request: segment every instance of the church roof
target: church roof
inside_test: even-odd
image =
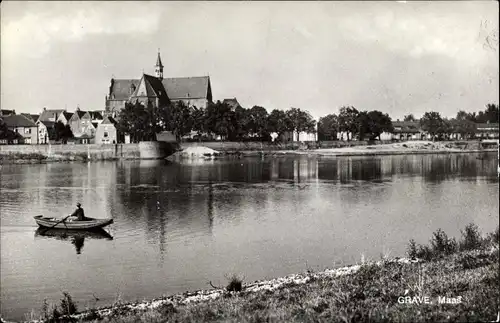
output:
[[[204,76],[200,77],[192,77],[170,78],[164,78],[163,83],[168,95],[171,100],[192,98],[190,99],[208,98],[210,83],[209,76]]]
[[[36,123],[32,120],[22,115],[10,115],[8,116],[3,116],[4,121],[7,126],[10,127],[37,127]]]
[[[121,100],[126,100],[130,98],[131,94],[130,90],[132,85],[134,86],[134,90],[136,89],[139,84],[140,80],[136,79],[112,79],[112,84],[110,88],[110,95],[109,99],[114,100],[112,99]],[[111,96],[114,95],[114,97]]]
[[[154,76],[144,74],[140,81],[135,91],[130,98],[145,98],[143,97],[152,98],[157,98],[167,103],[169,99],[166,91],[160,79]]]
[[[146,81],[145,96],[159,96],[159,91],[163,88],[170,100],[187,99],[210,99],[211,91],[210,79],[209,76],[195,77],[165,78],[162,81],[154,76],[144,74]],[[109,100],[127,100],[132,96],[140,96],[135,93],[139,93],[138,88],[142,78],[141,80],[127,79],[112,79],[112,83],[110,87]],[[130,90],[133,84],[134,93],[132,95]]]

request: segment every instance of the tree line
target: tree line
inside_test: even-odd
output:
[[[130,134],[132,142],[144,140],[155,140],[156,133],[164,130],[172,132],[178,140],[194,131],[199,139],[204,138],[208,140],[218,137],[223,140],[234,141],[271,141],[271,133],[277,133],[278,139],[287,133],[296,133],[299,141],[301,132],[313,132],[317,128],[318,140],[351,140],[355,138],[359,140],[371,140],[380,139],[381,133],[389,133],[394,130],[393,122],[390,116],[377,110],[367,111],[360,111],[352,106],[345,106],[341,107],[338,114],[329,114],[320,118],[317,123],[308,111],[297,108],[291,108],[287,110],[274,109],[269,114],[264,107],[256,106],[248,109],[238,106],[234,109],[226,103],[219,101],[210,104],[205,108],[198,108],[194,106],[188,106],[181,100],[162,107],[156,107],[149,102],[145,105],[138,102],[128,103],[120,114],[118,125],[119,131]],[[467,113],[459,110],[456,117],[451,119],[444,118],[437,112],[426,112],[418,121],[412,114],[405,116],[404,121],[416,121],[421,129],[429,134],[435,139],[442,139],[451,133],[460,133],[465,138],[474,136],[476,131],[476,123],[498,122],[498,104],[488,104],[485,110],[478,113]]]

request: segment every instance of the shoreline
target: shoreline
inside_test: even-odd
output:
[[[282,313],[276,317],[273,308],[266,308],[266,303],[271,302],[294,312],[297,308],[296,298],[306,297],[307,304],[299,304],[299,308],[310,307],[305,313],[308,318],[326,322],[343,318],[344,313],[353,320],[358,315],[364,316],[368,313],[377,313],[371,320],[378,321],[391,321],[396,318],[403,322],[426,321],[433,321],[436,309],[442,311],[440,319],[455,321],[465,317],[474,318],[473,321],[489,318],[494,319],[496,314],[492,309],[499,306],[494,294],[489,298],[483,294],[485,283],[493,290],[498,286],[498,242],[476,249],[466,250],[425,260],[420,258],[395,257],[390,259],[382,257],[380,261],[370,261],[333,269],[327,269],[318,272],[308,271],[267,280],[261,280],[242,285],[242,291],[228,291],[224,288],[215,288],[207,290],[200,290],[134,302],[119,302],[96,308],[89,308],[68,316],[61,316],[62,320],[81,322],[152,322],[189,321],[193,321],[193,317],[185,316],[178,313],[186,312],[194,316],[194,321],[198,321],[202,315],[203,321],[220,322],[242,321],[238,308],[251,312],[253,307],[275,322],[302,321],[301,317],[290,313]],[[32,311],[30,318],[22,322],[31,323],[47,322],[36,318],[36,314]],[[332,302],[343,308],[328,313],[327,302]],[[226,316],[211,307],[220,308],[231,312]],[[254,317],[243,316],[245,322],[260,321]],[[350,310],[352,302],[361,308]],[[454,286],[464,286],[468,286],[456,290]],[[479,306],[485,306],[480,310],[475,311]],[[205,310],[208,314],[199,314]],[[14,321],[0,320],[6,323]]]
[[[471,150],[390,150],[385,150],[373,151],[369,150],[347,151],[348,148],[339,148],[338,152],[330,149],[302,150],[282,150],[260,151],[250,150],[252,151],[228,151],[208,156],[170,156],[163,159],[148,159],[151,160],[160,160],[181,161],[187,159],[197,158],[202,159],[220,159],[236,157],[277,157],[296,156],[319,157],[346,157],[369,156],[426,155],[451,154],[488,153],[497,152],[497,149]],[[43,159],[25,158],[5,159],[0,158],[0,165],[27,164],[69,163],[71,162],[86,163],[98,162],[146,160],[138,158],[128,158],[120,159],[116,158],[100,159],[100,160],[81,158],[64,159],[60,158],[48,159]]]

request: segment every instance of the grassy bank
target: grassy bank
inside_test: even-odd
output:
[[[337,269],[305,273],[272,280],[245,284],[236,277],[232,277],[227,287],[167,297],[147,302],[123,304],[119,303],[100,309],[89,309],[79,314],[64,317],[64,313],[75,313],[77,309],[72,300],[65,295],[56,311],[47,306],[43,309],[45,321],[134,322],[388,322],[475,322],[496,321],[499,308],[499,230],[483,237],[472,223],[464,229],[459,241],[449,237],[441,230],[436,231],[427,245],[417,245],[412,239],[408,245],[408,258],[383,259]]]

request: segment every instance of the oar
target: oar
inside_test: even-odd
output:
[[[67,218],[71,216],[72,215],[69,215],[67,216],[61,220],[57,222],[57,223],[43,231],[40,233],[42,234],[58,225],[59,223],[64,222]]]

